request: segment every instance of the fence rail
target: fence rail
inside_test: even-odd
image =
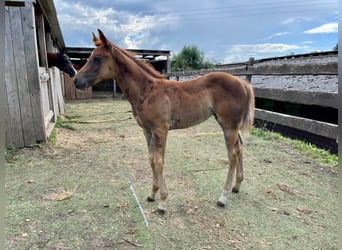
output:
[[[338,69],[338,62],[329,62],[325,64],[317,64],[295,65],[295,66],[284,63],[285,64],[275,66],[269,65],[248,65],[248,64],[240,66],[220,68],[189,71],[179,72],[173,72],[168,74],[169,77],[203,75],[210,72],[225,72],[240,76],[241,75],[271,75],[275,76],[290,75],[337,75]]]
[[[276,81],[276,76],[299,75],[299,76],[306,75],[316,76],[321,75],[338,75],[338,61],[327,61],[326,63],[314,64],[307,63],[299,64],[290,64],[288,60],[283,60],[284,62],[277,60],[277,65],[268,65],[256,63],[252,58],[249,62],[238,64],[227,64],[211,70],[204,70],[181,72],[174,72],[167,75],[170,78],[175,78],[178,80],[181,78],[188,78],[203,75],[210,72],[217,72],[217,71],[230,73],[239,76],[246,76],[246,79],[253,83],[253,76],[261,75],[274,76]],[[316,92],[290,89],[270,88],[260,87],[254,86],[256,98],[269,99],[277,101],[294,103],[306,105],[316,105],[338,109],[338,94],[334,92]],[[337,133],[338,125],[330,123],[318,121],[301,117],[264,110],[256,108],[255,117],[260,120],[294,128],[332,139],[337,139]]]

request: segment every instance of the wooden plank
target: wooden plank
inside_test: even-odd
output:
[[[255,95],[256,97],[288,102],[309,105],[318,105],[326,107],[338,108],[338,93],[320,92],[316,92],[296,90],[286,89],[274,89],[262,88],[254,87]]]
[[[66,74],[64,74],[64,78],[65,94],[65,99],[68,100],[76,100],[76,90],[73,85],[72,79]]]
[[[299,117],[263,110],[259,109],[255,109],[255,117],[259,119],[289,127],[294,128],[312,133],[334,139],[336,139],[338,134],[338,125],[333,124]]]
[[[25,6],[25,2],[24,0],[20,1],[9,0],[5,0],[5,6],[16,7],[21,7]]]
[[[64,75],[62,72],[58,71],[59,77],[59,84],[56,85],[56,91],[58,103],[59,114],[64,115],[65,113],[65,104],[62,91],[62,87],[64,84],[64,79],[63,75]]]
[[[55,122],[57,120],[58,112],[59,114],[58,107],[58,103],[56,91],[56,85],[59,84],[58,80],[56,76],[56,71],[57,71],[56,67],[52,67],[48,69],[48,70],[50,77],[50,81],[48,81],[49,88],[50,94],[50,106],[54,114],[53,118],[51,121],[51,122]]]
[[[66,74],[64,74],[64,78],[65,94],[65,99],[68,100],[74,100],[91,99],[92,97],[92,89],[91,87],[86,89],[87,90],[80,90],[75,88],[73,84],[72,79]]]
[[[70,87],[71,83],[70,84],[71,78],[66,74],[64,74],[64,90],[65,88],[64,96],[66,100],[72,100],[72,98],[71,91],[72,91]]]
[[[90,87],[84,90],[76,89],[74,87],[76,94],[76,99],[79,100],[88,99],[92,98],[92,88]]]
[[[47,59],[46,42],[45,39],[45,34],[44,17],[42,13],[36,13],[36,24],[37,34],[39,52],[40,66],[44,66],[46,67],[48,66]]]
[[[215,69],[199,70],[179,72],[173,72],[166,75],[170,77],[183,76],[197,76],[206,74],[212,72],[225,72],[239,76],[244,75],[273,75],[277,76],[286,75],[338,75],[338,62],[328,62],[325,64],[315,64],[293,65],[285,63],[281,65],[260,65],[256,64],[252,66],[245,65],[241,65],[229,68],[219,68]]]
[[[36,143],[35,138],[34,125],[31,107],[31,101],[28,84],[28,79],[27,72],[31,66],[26,64],[24,45],[24,38],[22,21],[21,8],[10,8],[10,17],[12,28],[12,38],[13,46],[15,53],[14,60],[17,79],[20,109],[24,141],[25,147]]]
[[[82,90],[76,89],[76,98],[77,100],[81,100],[86,99],[86,95],[87,89],[86,90]]]
[[[247,73],[253,75],[337,75],[338,71],[338,62],[328,62],[324,64],[313,64],[295,65],[287,64],[285,63],[281,65],[259,65],[255,64],[254,66],[248,67]]]
[[[46,136],[44,122],[44,118],[42,106],[41,101],[41,91],[39,79],[39,74],[38,65],[39,63],[38,52],[35,21],[34,14],[34,7],[33,3],[26,2],[26,7],[22,9],[23,16],[23,20],[24,42],[26,58],[26,64],[30,66],[27,72],[28,76],[28,82],[31,101],[31,105],[34,125],[35,137],[36,141],[46,141]]]
[[[40,85],[41,91],[42,109],[43,113],[43,117],[45,117],[47,113],[49,113],[51,109],[50,108],[49,92],[48,88],[49,74],[46,72],[46,68],[44,67],[39,67]],[[45,129],[46,129],[45,125],[44,128]]]
[[[47,51],[52,52],[57,52],[57,50],[58,49],[54,48],[53,43],[51,36],[51,32],[45,32],[45,39],[46,47]]]
[[[46,129],[49,125],[49,124],[53,118],[54,114],[51,110],[49,112],[45,114],[44,121],[45,127]]]
[[[7,116],[6,137],[5,145],[9,148],[16,147],[24,147],[24,140],[22,127],[21,120],[21,116],[19,104],[19,100],[17,82],[15,69],[14,58],[14,50],[12,42],[12,27],[9,12],[10,12],[9,7],[5,7],[5,65],[5,86],[7,99],[6,102],[6,110],[8,110]]]
[[[4,87],[3,85],[4,95],[5,99],[3,100],[4,106],[4,117],[5,135],[5,147],[7,147],[7,143],[10,144],[11,140],[11,131],[10,122],[9,120],[10,116],[8,106],[8,101],[7,103],[8,98],[6,88],[6,82]]]

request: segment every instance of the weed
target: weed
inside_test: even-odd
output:
[[[57,138],[57,133],[56,128],[54,128],[51,133],[49,137],[48,136],[48,141],[54,145],[56,144]]]
[[[74,126],[72,125],[75,121],[71,119],[65,117],[63,118],[62,116],[58,116],[57,119],[55,127],[59,128],[63,128],[72,130],[76,130]]]

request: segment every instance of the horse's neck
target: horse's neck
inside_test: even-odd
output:
[[[154,77],[150,74],[145,71],[138,65],[134,62],[132,58],[128,57],[125,53],[118,49],[113,57],[116,67],[116,76],[115,80],[125,96],[134,108],[139,101],[139,100],[145,93],[147,84],[154,84]],[[115,51],[118,48],[113,47]]]

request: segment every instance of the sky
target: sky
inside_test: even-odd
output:
[[[93,47],[91,31],[97,33],[97,29],[101,29],[107,38],[120,47],[130,49],[145,49],[170,50],[172,55],[179,53],[185,45],[195,45],[202,51],[206,59],[219,63],[230,63],[247,61],[251,56],[256,59],[297,54],[332,50],[338,41],[338,0],[213,0],[209,1],[197,0],[173,0],[169,1],[153,0],[54,0],[58,18],[66,46],[71,47]]]

